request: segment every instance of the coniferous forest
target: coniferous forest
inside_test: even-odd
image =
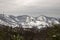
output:
[[[21,27],[17,27],[13,28],[8,26],[2,25],[0,25],[0,40],[60,40],[60,25],[55,25],[51,27],[44,28],[40,29],[37,29],[36,27],[30,28],[32,29],[26,28],[28,29],[24,29]]]

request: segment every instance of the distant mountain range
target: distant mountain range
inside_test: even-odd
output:
[[[0,24],[3,25],[12,26],[13,28],[16,27],[22,26],[24,28],[29,28],[36,27],[40,29],[40,28],[49,27],[53,25],[54,24],[60,24],[60,18],[49,17],[42,15],[37,17],[27,16],[29,15],[16,16],[12,15],[0,14]]]

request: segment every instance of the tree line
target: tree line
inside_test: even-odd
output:
[[[13,28],[8,26],[2,25],[0,25],[0,40],[60,40],[60,24],[58,25],[53,25],[55,26],[45,28],[39,29],[36,27],[31,28],[27,28],[25,29],[21,27],[17,27]]]

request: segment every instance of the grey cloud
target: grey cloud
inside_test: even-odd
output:
[[[34,16],[45,15],[49,16],[60,17],[60,0],[0,0],[0,14],[1,14],[3,10],[5,13],[6,14],[19,15],[27,15]]]

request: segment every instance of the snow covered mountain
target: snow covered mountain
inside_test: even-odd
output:
[[[42,15],[37,17],[33,17],[26,15],[18,16],[8,15],[4,14],[0,14],[0,24],[5,25],[12,26],[14,29],[14,27],[18,27],[22,25],[23,28],[33,28],[33,26],[39,28],[39,29],[42,28],[46,27],[49,26],[47,27],[52,26],[52,24],[60,24],[59,20],[58,19],[53,17],[49,17]]]

